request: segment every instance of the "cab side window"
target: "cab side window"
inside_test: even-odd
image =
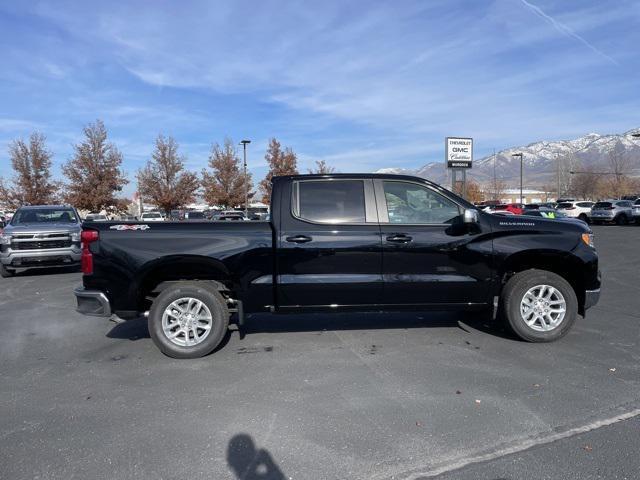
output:
[[[385,199],[388,211],[389,223],[396,224],[445,224],[450,223],[461,214],[460,209],[457,204],[427,187],[412,183],[393,181],[383,181]]]
[[[300,218],[314,222],[335,224],[348,223],[362,223],[366,222],[364,184],[363,180],[333,180],[329,181],[302,181],[294,183],[294,190],[296,194],[297,201],[294,205],[294,215]]]

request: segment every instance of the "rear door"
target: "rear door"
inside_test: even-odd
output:
[[[492,242],[490,236],[490,227],[480,214],[480,222],[471,229],[462,222],[463,207],[437,190],[425,184],[402,180],[375,180],[375,190],[378,206],[383,246],[383,256],[384,302],[388,304],[435,306],[466,304],[483,304],[487,302],[492,279]]]
[[[372,183],[370,179],[340,177],[336,179],[302,179],[289,182],[281,188],[280,209],[280,227],[277,231],[277,303],[279,308],[335,308],[349,306],[366,306],[380,302],[382,291],[382,247]]]

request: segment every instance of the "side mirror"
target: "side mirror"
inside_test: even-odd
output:
[[[465,209],[463,216],[463,223],[468,224],[474,224],[478,222],[478,211],[475,209]]]

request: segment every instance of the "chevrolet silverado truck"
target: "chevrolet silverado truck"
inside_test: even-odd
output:
[[[465,200],[428,180],[409,176],[374,174],[329,174],[274,177],[269,221],[180,223],[108,222],[83,223],[82,236],[83,285],[75,290],[79,313],[126,319],[147,315],[150,336],[164,354],[178,358],[196,358],[212,352],[225,336],[233,312],[240,327],[247,315],[258,312],[291,313],[356,310],[474,310],[496,313],[519,338],[533,342],[550,342],[565,335],[578,317],[599,300],[600,276],[592,232],[586,224],[532,217],[498,216],[481,212]]]
[[[0,275],[4,278],[14,276],[16,269],[49,267],[56,266],[76,266],[80,264],[81,254],[80,236],[81,228],[80,218],[77,211],[71,206],[59,205],[44,205],[40,206],[24,206],[18,209],[9,222],[0,232]]]

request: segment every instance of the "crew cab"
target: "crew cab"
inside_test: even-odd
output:
[[[484,213],[457,195],[420,177],[382,174],[328,174],[273,177],[270,220],[249,222],[198,222],[190,223],[100,222],[83,224],[82,238],[83,285],[75,291],[79,313],[127,319],[147,315],[150,335],[162,352],[172,357],[191,358],[210,354],[223,339],[233,312],[241,326],[246,316],[258,312],[291,313],[355,310],[477,310],[497,313],[520,338],[534,342],[554,341],[567,333],[578,315],[599,301],[600,277],[592,233],[586,224],[520,216],[502,217]]]

